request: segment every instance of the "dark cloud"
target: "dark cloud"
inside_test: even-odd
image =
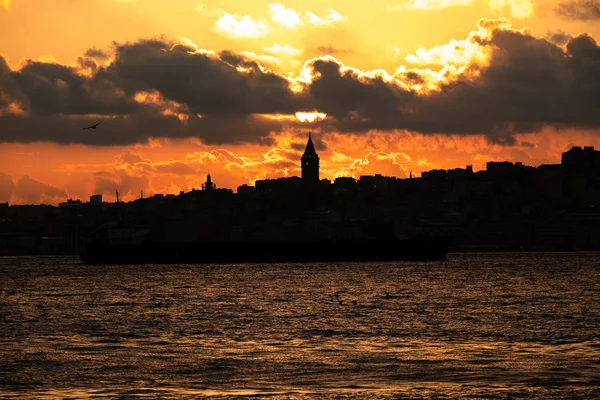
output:
[[[47,203],[55,203],[59,201],[65,201],[67,198],[67,193],[63,190],[47,184],[38,181],[33,179],[27,175],[24,175],[18,180],[14,186],[14,196],[21,198],[26,203],[32,204]]]
[[[550,32],[546,35],[546,39],[551,42],[560,46],[563,46],[567,44],[573,37],[569,34],[561,30],[557,30],[559,31]]]
[[[144,142],[151,137],[168,137],[172,138],[197,137],[208,143],[217,144],[251,142],[264,142],[271,132],[282,129],[281,123],[260,114],[293,113],[297,107],[293,104],[300,98],[292,92],[286,78],[271,72],[263,72],[257,62],[232,53],[222,52],[223,59],[213,55],[195,52],[191,48],[154,40],[116,46],[115,61],[108,67],[99,67],[89,55],[99,55],[92,51],[77,60],[82,69],[93,72],[92,76],[79,75],[74,68],[50,63],[30,62],[19,71],[10,71],[4,59],[0,58],[0,117],[0,141],[25,142],[50,140],[61,143],[80,143],[94,145],[122,145]],[[164,99],[181,104],[190,115],[186,122],[163,112],[159,103],[140,104],[134,100],[136,92],[157,92]],[[81,131],[81,128],[98,121],[92,114],[109,116],[100,130]],[[8,105],[12,102],[20,103],[28,115],[8,115]],[[237,67],[247,69],[242,73]]]
[[[118,46],[116,50],[116,61],[105,71],[129,94],[143,90],[157,90],[169,99],[186,104],[193,113],[224,115],[240,115],[274,113],[293,113],[296,108],[295,103],[296,99],[289,86],[289,81],[276,73],[261,70],[256,62],[228,52],[223,52],[221,58],[202,53],[194,52],[192,48],[177,44],[172,46],[164,42],[151,40]],[[246,72],[239,71],[236,67],[248,68]]]
[[[340,122],[336,125],[341,128],[345,125],[349,127],[353,125],[356,130],[383,129],[394,126],[392,121],[402,117],[408,110],[406,106],[415,100],[416,95],[390,83],[379,77],[369,78],[360,77],[354,70],[342,70],[342,65],[333,59],[317,59],[311,63],[314,77],[308,89],[316,109],[327,114]]]
[[[314,52],[318,54],[325,55],[345,54],[349,54],[353,53],[353,50],[348,48],[345,49],[341,48],[335,48],[330,44],[326,44],[328,45],[319,46],[314,49]]]
[[[11,71],[10,67],[9,67],[7,62],[1,55],[0,57],[0,76],[1,76]]]
[[[9,201],[14,191],[15,186],[13,181],[11,177],[4,173],[0,172],[0,202],[4,203]]]
[[[88,57],[99,59],[106,59],[110,56],[109,55],[108,53],[102,50],[96,48],[92,48],[87,50],[84,54]]]
[[[50,115],[55,114],[84,115],[93,113],[102,114],[123,114],[135,112],[138,107],[137,103],[121,95],[110,83],[100,79],[90,80],[78,74],[73,68],[52,63],[33,62],[29,61],[20,71],[11,73],[11,77],[27,100],[28,111],[35,115]]]
[[[530,148],[534,148],[536,147],[535,144],[527,141],[522,141],[518,144],[522,147]]]
[[[560,17],[576,20],[595,20],[600,19],[600,1],[596,0],[572,0],[568,1],[563,1],[556,6],[555,11]]]
[[[0,58],[0,141],[11,142],[48,141],[94,145],[123,145],[144,142],[151,137],[181,138],[196,137],[208,144],[269,143],[270,134],[301,126],[319,131],[355,132],[408,130],[425,134],[484,134],[490,143],[515,146],[514,134],[539,131],[543,126],[586,128],[600,128],[600,46],[586,34],[572,38],[560,31],[543,40],[521,32],[501,29],[499,22],[483,21],[479,25],[494,32],[477,40],[492,51],[489,65],[482,68],[477,76],[465,75],[434,92],[420,93],[406,88],[412,85],[426,84],[429,77],[414,70],[400,73],[394,79],[345,67],[333,57],[321,57],[308,61],[313,80],[292,92],[290,79],[271,71],[263,70],[257,61],[230,51],[223,51],[217,54],[161,40],[142,40],[134,43],[116,44],[109,66],[97,63],[97,57],[106,56],[93,49],[78,59],[75,67],[31,61],[18,71],[11,71],[4,59]],[[275,119],[267,116],[312,110],[328,113],[326,119],[307,124]],[[80,130],[100,120],[105,122],[96,130]],[[16,103],[25,113],[9,113]],[[137,98],[143,91],[145,98]]]
[[[326,150],[327,146],[320,135],[312,135],[312,141],[315,148],[318,152],[322,152]],[[298,151],[303,152],[306,148],[306,146],[308,138],[306,137],[307,138],[303,141],[299,142],[293,142],[290,147],[295,150]]]
[[[137,114],[104,119],[101,126],[94,130],[82,130],[82,128],[99,120],[81,116],[68,118],[61,115],[24,116],[10,115],[0,118],[0,142],[30,142],[51,140],[63,144],[110,145],[127,145],[146,142],[150,137],[184,138],[195,137],[202,139],[206,144],[222,144],[241,143],[246,141],[270,143],[268,139],[270,133],[282,130],[281,122],[258,115],[209,115],[201,117],[191,114],[185,124],[174,115],[162,115],[155,108],[141,109]]]
[[[26,100],[24,96],[20,91],[15,81],[12,76],[12,72],[6,60],[0,55],[0,118],[9,113],[9,106],[12,104],[16,104],[21,105]]]
[[[515,145],[514,134],[537,131],[546,125],[586,128],[600,127],[600,58],[598,45],[590,36],[582,35],[570,40],[566,51],[544,39],[536,38],[523,33],[497,29],[489,39],[479,41],[493,49],[490,65],[482,70],[476,79],[467,79],[445,85],[442,91],[426,95],[417,95],[381,78],[361,76],[350,70],[343,71],[335,60],[318,60],[312,63],[316,77],[309,89],[319,110],[329,113],[328,124],[343,132],[352,132],[376,129],[386,130],[403,129],[422,133],[485,134],[489,142],[505,145]]]

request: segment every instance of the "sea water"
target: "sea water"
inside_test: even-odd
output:
[[[177,398],[253,396],[275,398],[562,398],[600,398],[600,253],[489,254],[450,254],[446,262],[433,262],[200,265],[134,265],[90,266],[68,257],[0,257],[0,398]]]

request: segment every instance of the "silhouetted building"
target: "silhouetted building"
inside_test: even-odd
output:
[[[243,184],[245,185],[238,186],[237,191],[238,194],[245,195],[249,194],[254,193],[255,189],[254,187],[247,184]]]
[[[334,184],[334,189],[338,191],[351,191],[356,189],[357,185],[356,179],[352,177],[339,177],[334,180],[333,186]]]
[[[436,181],[442,181],[446,180],[447,175],[447,171],[443,169],[436,169],[438,170],[423,171],[421,174],[421,178],[425,180]]]
[[[597,151],[591,146],[582,147],[576,146],[566,152],[562,153],[563,181],[563,196],[566,201],[566,207],[571,211],[577,210],[581,212],[585,210],[596,209],[600,204],[600,151]]]
[[[297,191],[301,186],[302,181],[300,178],[293,176],[295,177],[285,177],[274,179],[257,180],[255,183],[255,190],[259,192],[266,193],[283,193],[293,191]]]
[[[69,199],[65,202],[59,203],[59,207],[76,207],[81,206],[82,203],[81,200],[77,200]]]
[[[202,186],[202,190],[209,191],[216,189],[216,185],[211,181],[211,176],[209,173],[207,176],[207,181]]]
[[[417,233],[454,235],[453,251],[524,250],[600,250],[600,152],[591,147],[575,147],[563,154],[562,164],[532,167],[510,162],[489,162],[486,170],[474,172],[472,166],[445,170],[422,171],[421,178],[403,179],[378,174],[336,178],[334,182],[319,177],[319,158],[310,135],[301,162],[302,175],[255,181],[255,186],[245,185],[237,187],[237,196],[230,189],[218,189],[209,174],[201,190],[181,191],[179,195],[159,194],[130,202],[106,203],[99,193],[90,197],[90,204],[70,199],[58,207],[9,205],[0,202],[0,254],[72,254],[78,251],[81,238],[96,233],[99,227],[120,226],[151,230],[148,237],[165,242],[191,242],[199,240],[302,240],[375,239],[392,235],[399,237]]]
[[[304,154],[302,155],[301,160],[302,179],[303,183],[312,184],[318,184],[319,180],[319,157],[316,152],[315,148],[312,141],[311,135],[309,133],[309,137]]]
[[[95,205],[102,205],[103,199],[102,194],[95,194],[91,196],[90,197],[90,204]]]
[[[579,146],[574,146],[568,151],[562,153],[562,159],[561,164],[566,168],[575,170],[596,168],[600,167],[600,151],[596,151],[593,146],[587,146],[583,148]]]

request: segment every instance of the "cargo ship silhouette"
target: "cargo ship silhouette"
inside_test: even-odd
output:
[[[131,229],[114,227],[101,229],[83,241],[80,254],[81,260],[86,263],[130,264],[153,263],[272,263],[295,262],[364,262],[387,261],[432,261],[445,259],[452,240],[451,236],[419,235],[401,238],[376,239],[304,240],[224,240],[189,241],[158,241],[149,239],[149,230],[142,228]]]

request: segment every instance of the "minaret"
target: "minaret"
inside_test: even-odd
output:
[[[311,138],[311,134],[309,132],[309,136],[305,151],[301,158],[302,180],[303,182],[308,183],[315,184],[319,182],[319,157],[316,152]]]

